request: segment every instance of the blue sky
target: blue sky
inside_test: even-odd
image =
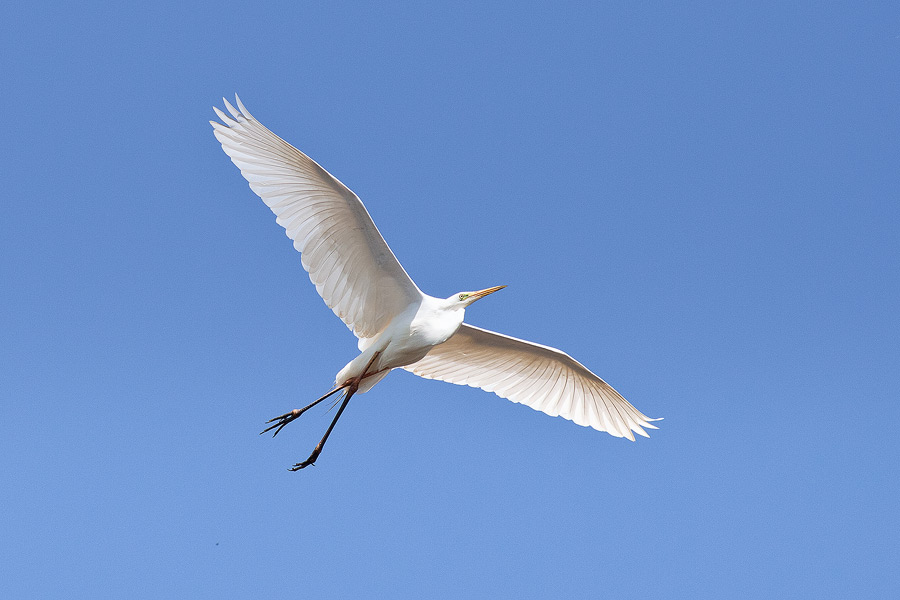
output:
[[[900,11],[895,3],[521,3],[180,3],[130,5],[19,3],[0,25],[5,189],[0,244],[3,417],[0,421],[0,596],[12,598],[480,597],[503,598],[890,597],[898,587],[898,428],[900,203]],[[317,398],[356,351],[354,338],[320,301],[282,231],[211,135],[212,106],[236,92],[260,121],[317,160],[361,196],[392,248],[421,288],[434,296],[506,283],[509,287],[467,311],[471,323],[562,348],[604,377],[647,415],[666,418],[650,439],[630,443],[474,390],[396,373],[350,404],[315,468],[289,474],[286,467],[306,457],[332,418],[324,409],[312,411],[275,438],[257,436],[265,420]]]

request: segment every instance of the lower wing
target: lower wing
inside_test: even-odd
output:
[[[517,403],[521,403],[552,416],[561,416],[578,424],[634,440],[633,432],[649,438],[644,428],[656,429],[649,418],[635,408],[607,383],[562,351],[465,324],[448,341],[435,347],[421,360],[404,368],[419,376],[480,388]]]

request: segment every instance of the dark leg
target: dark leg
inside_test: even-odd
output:
[[[296,464],[288,470],[297,471],[313,464],[321,452],[324,445],[352,396],[357,392],[360,382],[366,377],[376,373],[367,373],[381,353],[375,352],[360,376],[344,383],[310,405],[296,412],[296,410],[276,418],[277,422],[267,430],[277,427],[275,434],[285,425],[300,415],[304,411],[317,404],[343,388],[345,392],[344,399],[333,420],[323,437],[311,454],[305,461]]]
[[[305,461],[295,464],[289,471],[297,471],[315,463],[315,461],[321,452],[324,445],[349,401],[355,392],[359,387],[355,384],[347,388],[344,399],[336,414],[334,419],[321,440],[310,455]]]
[[[297,409],[269,420],[266,424],[275,422],[274,424],[262,431],[260,435],[269,431],[275,429],[273,437],[277,435],[283,427],[297,418],[305,412],[331,396],[346,386],[337,387],[307,406],[301,409]]]

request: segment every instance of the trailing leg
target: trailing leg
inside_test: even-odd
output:
[[[346,385],[337,387],[304,408],[299,409],[295,409],[289,412],[269,420],[267,423],[275,423],[262,431],[260,435],[274,429],[273,437],[279,433],[283,427],[297,418],[309,409],[315,406],[347,386]]]
[[[376,352],[369,361],[361,375],[351,380],[336,388],[309,406],[301,410],[300,414],[308,408],[315,405],[334,393],[341,389],[345,390],[344,398],[333,420],[324,435],[311,454],[305,461],[295,464],[289,471],[297,471],[315,463],[324,445],[342,414],[352,396],[356,393],[359,388],[360,382],[366,377],[376,373],[367,373],[381,353]],[[299,415],[293,416],[293,413],[288,413],[276,419],[288,418],[282,425],[280,421],[272,427],[280,425],[279,429]]]
[[[345,396],[333,420],[324,435],[311,454],[305,461],[295,464],[289,471],[297,471],[315,463],[315,461],[321,452],[324,445],[349,401],[355,392],[358,386],[355,384],[346,389]]]

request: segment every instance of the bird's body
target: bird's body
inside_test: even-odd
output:
[[[445,342],[459,329],[464,317],[464,308],[449,307],[447,301],[424,295],[421,302],[409,305],[406,309],[391,320],[387,327],[364,348],[357,357],[345,366],[336,376],[335,385],[362,376],[366,367],[373,356],[378,355],[368,371],[377,373],[361,381],[358,393],[366,392],[371,388],[392,369],[406,366],[421,360],[433,347]]]
[[[561,351],[464,324],[465,309],[475,301],[504,287],[497,286],[477,291],[459,293],[444,299],[423,294],[410,278],[384,241],[358,197],[311,159],[264,127],[252,117],[238,99],[238,110],[225,100],[230,117],[215,109],[222,122],[211,121],[218,140],[254,190],[272,210],[301,255],[303,265],[323,299],[357,336],[360,353],[337,374],[334,389],[308,406],[271,419],[275,433],[311,407],[343,389],[345,398],[326,434],[309,459],[294,466],[294,470],[313,464],[351,396],[371,389],[394,368],[403,368],[423,377],[479,387],[554,416],[559,415],[582,425],[634,440],[633,432],[646,436],[643,428],[654,428],[650,420],[595,374]]]

